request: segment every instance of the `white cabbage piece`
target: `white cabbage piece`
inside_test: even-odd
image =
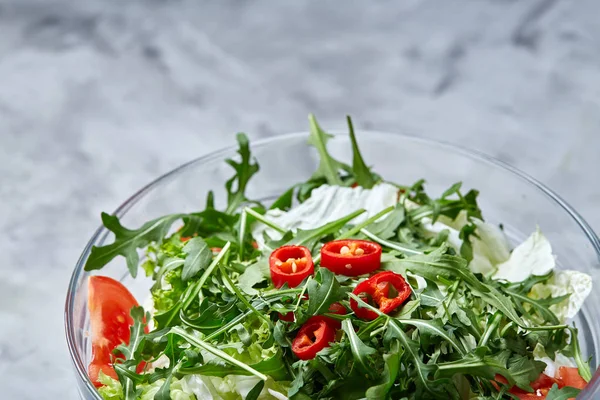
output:
[[[359,209],[363,209],[367,211],[352,221],[354,224],[359,223],[376,214],[386,208],[397,204],[398,188],[390,184],[381,183],[370,189],[323,185],[313,190],[310,198],[286,212],[279,210],[269,210],[264,216],[285,229],[312,229],[343,217]],[[272,239],[279,239],[282,235],[261,223],[257,222],[252,226],[252,235],[261,248],[264,244],[263,232],[267,233]]]
[[[188,393],[193,393],[197,399],[214,400],[232,400],[245,399],[249,392],[258,383],[259,378],[252,376],[248,376],[230,375],[223,378],[217,377],[209,377],[197,375],[189,375],[181,379],[186,385]],[[276,382],[270,378],[265,382],[265,386],[258,398],[260,400],[269,400],[273,399],[280,400],[289,400],[285,393],[287,393],[288,387],[280,382]]]
[[[530,294],[531,297],[539,299],[546,298],[550,296],[557,297],[569,294],[569,298],[559,303],[549,307],[557,316],[562,323],[574,317],[579,311],[592,289],[592,279],[589,275],[579,271],[569,270],[556,270],[553,276],[547,282],[534,285]]]
[[[502,263],[509,259],[510,253],[510,245],[504,233],[498,226],[473,218],[473,221],[477,227],[476,231],[477,237],[471,235],[470,239],[473,250],[473,258],[468,266],[473,272],[482,274],[486,276],[490,276],[496,272],[498,264]],[[459,238],[460,231],[468,222],[466,213],[463,209],[454,220],[444,216],[440,216],[434,224],[431,219],[427,217],[422,220],[421,227],[426,233],[433,237],[445,229],[449,232],[447,243],[457,251],[460,251],[463,241]]]
[[[550,243],[538,228],[535,232],[513,250],[508,260],[502,263],[497,265],[497,271],[493,276],[494,279],[500,279],[512,282],[520,282],[533,275],[545,275],[555,268],[556,263]]]

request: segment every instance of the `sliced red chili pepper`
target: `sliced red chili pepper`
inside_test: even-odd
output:
[[[362,298],[366,302],[379,309],[382,313],[389,314],[403,304],[410,297],[411,291],[410,287],[402,276],[391,271],[386,271],[377,274],[359,283],[353,292],[356,295]],[[359,307],[358,302],[352,298],[349,303],[352,309],[359,318],[371,320],[377,318],[378,314],[364,307]]]
[[[313,316],[301,327],[292,343],[292,350],[297,357],[302,360],[306,360],[313,359],[319,351],[329,346],[329,343],[335,341],[335,329],[325,316]]]
[[[311,254],[308,248],[301,246],[287,245],[279,248],[273,251],[269,259],[271,276],[274,286],[278,288],[287,283],[290,288],[297,287],[305,278],[314,273],[314,265]]]
[[[378,269],[381,264],[381,257],[382,249],[380,245],[373,242],[362,240],[337,240],[325,244],[321,249],[321,265],[326,268],[337,274],[348,276],[356,276],[370,273]]]

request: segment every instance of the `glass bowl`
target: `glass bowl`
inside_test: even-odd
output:
[[[534,179],[499,161],[482,154],[448,144],[410,136],[369,131],[357,132],[364,158],[380,175],[391,181],[409,184],[421,178],[426,178],[428,190],[433,194],[439,194],[454,182],[462,181],[465,188],[480,189],[480,205],[487,222],[503,224],[507,235],[513,244],[521,242],[539,226],[552,244],[560,268],[578,269],[591,275],[595,286],[600,285],[600,240],[580,215],[557,195]],[[115,211],[126,227],[137,227],[150,219],[171,213],[198,211],[202,208],[209,190],[214,190],[217,206],[223,206],[226,199],[224,183],[234,172],[223,160],[236,156],[237,147],[230,147],[187,163],[157,179],[136,193]],[[275,198],[291,185],[309,178],[318,166],[318,156],[315,149],[307,145],[308,134],[304,132],[273,137],[252,143],[251,148],[260,165],[260,171],[250,182],[247,193],[249,198],[267,201]],[[91,274],[83,269],[93,245],[102,245],[111,233],[101,226],[87,244],[74,270],[67,294],[65,314],[66,335],[71,357],[75,368],[79,390],[83,399],[101,399],[85,372],[91,356],[89,334],[89,317],[87,309],[87,279]],[[593,380],[578,398],[591,399],[600,395],[600,370],[598,366],[600,350],[600,291],[593,290],[582,310],[575,319],[584,356],[589,356],[596,372]],[[147,296],[151,281],[142,277],[132,280],[122,259],[116,259],[99,272],[122,281],[142,303]],[[346,133],[337,132],[327,146],[336,159],[351,160],[351,146]]]

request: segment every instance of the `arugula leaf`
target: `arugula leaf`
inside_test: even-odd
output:
[[[309,144],[313,145],[318,151],[320,156],[320,160],[318,168],[311,179],[312,180],[324,177],[330,185],[344,186],[339,174],[339,170],[350,170],[349,166],[336,160],[328,153],[326,145],[328,140],[334,136],[324,132],[318,124],[313,114],[309,114],[310,129]]]
[[[187,242],[182,251],[187,254],[183,267],[182,276],[182,280],[186,281],[195,276],[200,271],[205,269],[210,263],[212,259],[212,252],[209,247],[203,239],[199,237],[194,237]]]
[[[350,116],[347,116],[347,120],[351,142],[352,144],[353,156],[352,171],[357,184],[365,188],[370,189],[375,185],[376,181],[374,178],[373,174],[369,168],[365,163],[360,152],[356,138],[351,118]]]
[[[116,350],[123,355],[125,361],[114,364],[115,371],[123,388],[124,400],[133,400],[137,399],[136,388],[136,375],[135,371],[137,366],[141,361],[141,352],[143,344],[145,340],[144,331],[145,325],[144,318],[150,318],[144,315],[144,311],[142,307],[135,307],[131,309],[131,316],[134,322],[130,329],[130,333],[129,344],[123,344],[118,346]]]
[[[545,398],[547,400],[566,400],[577,397],[581,390],[573,387],[564,387],[560,389],[556,383],[552,385],[550,390],[547,394]]]
[[[288,210],[292,207],[294,191],[297,185],[294,185],[289,189],[282,194],[279,198],[277,198],[269,208],[270,210],[274,209],[278,209],[284,211]]]
[[[435,320],[407,319],[396,319],[399,323],[407,325],[411,325],[417,328],[421,335],[430,335],[437,336],[442,338],[453,347],[462,355],[465,355],[465,352],[462,345],[461,345],[447,332],[439,321]]]
[[[473,351],[459,360],[441,363],[437,363],[437,368],[436,377],[451,377],[457,374],[467,374],[484,378],[490,380],[494,379],[495,375],[498,374],[506,378],[510,386],[515,385],[515,380],[512,375],[506,367],[507,359],[507,352],[502,352],[492,355],[487,355],[489,350],[486,348],[478,348]]]
[[[239,367],[241,366],[224,363],[219,360],[213,360],[202,365],[191,367],[180,368],[178,372],[184,375],[196,374],[206,376],[224,377],[230,375],[238,375],[249,376],[254,375],[246,369]],[[275,354],[254,364],[250,364],[249,367],[257,371],[269,376],[278,381],[289,380],[289,374],[283,362],[283,355],[281,351],[277,351]]]
[[[342,329],[346,334],[355,362],[354,364],[369,380],[375,377],[371,375],[374,372],[372,364],[369,357],[376,353],[375,349],[364,344],[364,343],[358,336],[355,331],[351,321],[349,319],[345,319],[342,323]]]
[[[366,392],[366,396],[368,400],[378,400],[386,398],[388,393],[393,385],[400,370],[400,360],[402,352],[397,342],[392,345],[392,348],[390,352],[383,355],[384,363],[384,370],[381,379],[381,383],[378,385],[370,387]]]
[[[391,213],[388,214],[383,220],[374,222],[369,225],[365,228],[366,230],[382,239],[389,239],[395,236],[398,228],[401,225],[405,218],[405,211],[404,207],[400,204],[398,204]]]
[[[240,163],[232,159],[227,159],[226,162],[235,169],[236,173],[233,177],[226,182],[225,186],[228,193],[228,205],[224,213],[230,214],[239,208],[243,202],[247,201],[245,194],[246,187],[251,177],[259,171],[259,166],[255,159],[253,162],[249,146],[249,141],[246,135],[242,133],[238,133],[236,137],[239,145],[239,149],[238,152],[241,157]],[[236,190],[233,189],[234,183],[236,184]]]
[[[304,230],[298,229],[297,233],[289,243],[289,244],[302,245],[308,247],[309,249],[313,247],[316,242],[325,235],[336,233],[349,222],[366,211],[367,210],[361,209],[339,219],[326,224],[320,227],[308,230]],[[280,245],[288,244],[288,243],[285,242]]]
[[[262,381],[258,381],[256,385],[249,391],[245,398],[245,400],[257,400],[265,385],[265,381],[260,380]]]
[[[308,301],[308,307],[305,313],[303,313],[302,318],[298,318],[298,323],[302,323],[311,316],[326,313],[331,305],[332,304],[346,297],[346,294],[349,288],[343,288],[337,280],[334,273],[325,268],[319,268],[316,279],[312,279],[308,282],[307,291],[309,300]]]
[[[233,365],[238,367],[255,376],[265,381],[269,378],[266,375],[260,372],[248,365],[232,357],[226,353],[204,341],[197,338],[178,327],[175,327],[171,329],[170,333],[175,334],[179,336],[190,344],[198,347],[212,354]]]
[[[101,269],[119,254],[126,258],[128,268],[132,277],[136,278],[139,262],[139,256],[137,252],[137,248],[142,248],[153,242],[161,242],[175,221],[182,218],[185,214],[176,214],[164,216],[150,221],[142,225],[139,229],[133,230],[128,229],[122,226],[118,217],[104,213],[101,214],[103,225],[109,230],[115,234],[115,241],[111,244],[99,247],[93,246],[84,268],[87,271]]]
[[[536,380],[547,366],[544,362],[534,360],[530,357],[517,355],[513,355],[508,362],[508,370],[515,381],[516,385],[525,390],[531,390],[530,383]]]
[[[206,241],[209,236],[225,232],[231,233],[233,232],[233,228],[239,217],[238,215],[230,215],[212,208],[207,208],[205,211],[188,214],[183,216],[184,225],[180,231],[181,236],[191,237],[197,235],[203,237]]]
[[[238,285],[247,295],[254,295],[258,293],[254,286],[270,278],[270,272],[268,260],[266,256],[260,258],[255,262],[247,267],[243,273],[239,276]]]

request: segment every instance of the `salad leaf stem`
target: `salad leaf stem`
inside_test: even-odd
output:
[[[187,298],[183,300],[182,309],[187,309],[196,297],[200,296],[200,301],[203,298],[201,289],[205,285],[206,281],[213,271],[219,264],[220,262],[230,250],[231,243],[227,242],[212,262],[207,268],[199,279],[194,285]]]
[[[241,302],[259,318],[265,321],[270,326],[272,325],[271,321],[265,314],[258,311],[252,305],[240,291],[236,286],[228,275],[226,271],[222,265],[220,268],[222,272],[222,276],[227,282],[231,289]]]
[[[498,311],[492,316],[492,317],[491,321],[484,332],[479,342],[479,347],[481,347],[486,346],[488,341],[493,333],[497,328],[499,324],[502,319],[502,313]]]
[[[572,327],[568,327],[571,335],[570,339],[571,341],[570,345],[572,349],[573,356],[577,364],[579,373],[584,380],[589,383],[592,378],[592,375],[590,369],[589,364],[582,359],[581,351],[580,349],[578,337],[578,330]]]
[[[391,206],[384,209],[373,216],[367,219],[361,223],[356,225],[336,238],[336,240],[346,239],[351,237],[355,235],[359,232],[364,228],[375,222],[383,216],[390,213],[390,212],[394,211],[395,207]]]
[[[392,242],[381,238],[372,233],[365,228],[363,228],[359,231],[370,239],[382,245],[387,247],[401,252],[407,254],[417,255],[424,254],[423,252],[402,246],[398,243]]]
[[[244,241],[246,232],[247,218],[248,213],[247,213],[246,209],[244,209],[241,214],[240,219],[240,224],[238,240],[239,244],[238,249],[238,256],[240,260],[242,260],[244,252]]]
[[[193,345],[203,349],[229,363],[239,367],[249,372],[259,378],[265,381],[269,378],[262,373],[254,369],[248,365],[232,357],[226,353],[219,349],[191,335],[179,327],[175,327],[170,330],[170,332],[177,335],[181,337],[189,343]]]
[[[267,218],[248,207],[247,206],[244,210],[244,212],[245,212],[253,217],[265,225],[283,234],[287,232],[288,231]]]

